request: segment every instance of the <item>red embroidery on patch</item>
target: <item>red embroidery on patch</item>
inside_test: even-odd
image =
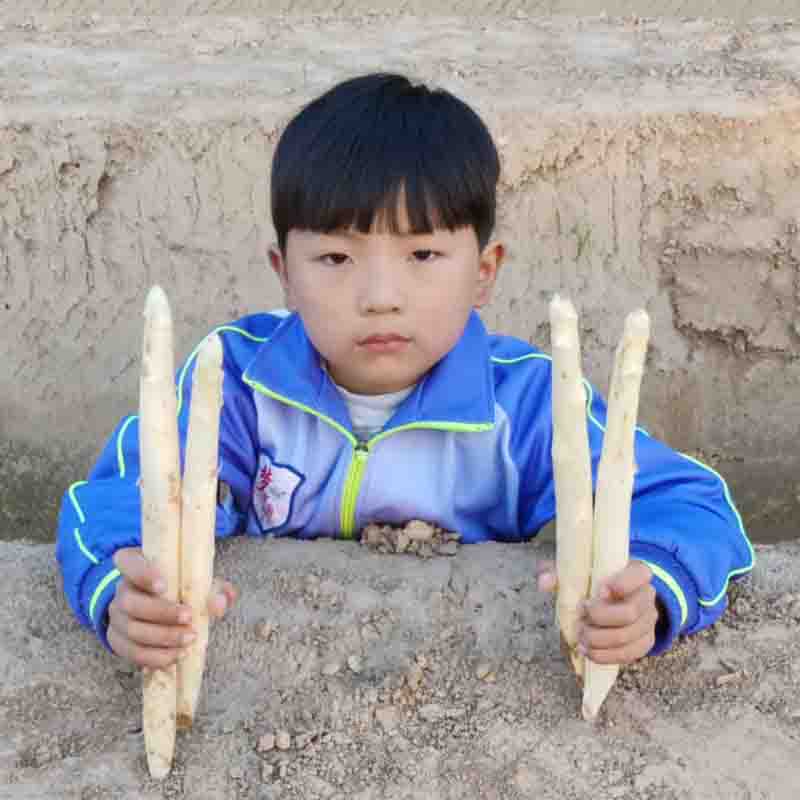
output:
[[[262,454],[255,476],[253,497],[254,509],[262,528],[271,529],[284,524],[288,519],[291,512],[292,498],[297,488],[302,481],[302,477],[293,471],[291,467],[272,464],[266,454]]]
[[[267,465],[260,469],[257,482],[257,489],[261,491],[265,490],[272,482],[273,475],[271,466]]]

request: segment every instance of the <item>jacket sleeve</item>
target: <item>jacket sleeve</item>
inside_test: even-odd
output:
[[[635,436],[635,458],[637,469],[634,482],[630,526],[631,538],[630,559],[646,562],[653,572],[652,581],[668,617],[658,628],[656,642],[650,654],[656,655],[668,649],[678,635],[694,633],[718,620],[727,605],[726,591],[731,580],[746,574],[754,566],[754,553],[725,481],[714,470],[689,456],[677,453],[638,427]],[[520,513],[520,530],[532,536],[555,515],[555,495],[551,455],[552,427],[549,364],[536,391],[535,423],[520,438],[519,445],[525,458],[521,469],[524,488]],[[606,423],[606,407],[602,398],[587,382],[587,421],[592,467],[592,480],[595,488]]]
[[[139,418],[130,415],[121,422],[109,440],[86,480],[73,484],[63,496],[58,526],[56,554],[62,573],[65,594],[79,621],[94,630],[105,647],[110,649],[107,641],[108,607],[113,597],[120,575],[113,562],[114,553],[121,548],[141,546],[140,505]],[[216,536],[224,537],[244,530],[255,465],[255,412],[251,394],[242,384],[225,348],[224,362],[223,401],[220,422],[220,488],[216,516]],[[178,422],[181,464],[184,460],[191,392],[191,383],[198,347],[189,357],[177,376]]]

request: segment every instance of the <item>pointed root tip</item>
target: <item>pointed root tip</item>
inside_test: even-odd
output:
[[[625,326],[632,334],[649,336],[650,330],[650,318],[648,313],[642,308],[631,313],[627,316]]]
[[[148,758],[148,767],[150,775],[154,780],[163,780],[168,776],[171,770],[172,764],[159,757],[157,758]]]
[[[148,292],[145,302],[145,308],[144,313],[146,318],[167,318],[171,319],[171,313],[168,299],[166,294],[160,286],[154,285]]]
[[[550,305],[550,310],[551,314],[557,314],[563,317],[577,319],[577,313],[573,304],[569,298],[565,297],[562,298],[559,294],[553,296]]]
[[[223,354],[222,346],[220,338],[217,334],[211,334],[204,342],[198,355],[198,367],[203,366],[220,366],[222,362]]]
[[[599,709],[592,709],[588,704],[584,702],[582,706],[582,715],[584,720],[588,722],[595,722],[597,719]]]

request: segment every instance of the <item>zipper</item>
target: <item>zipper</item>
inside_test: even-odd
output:
[[[354,448],[353,455],[345,483],[341,514],[341,526],[343,538],[348,539],[354,538],[355,530],[355,521],[357,500],[369,456],[369,446],[367,442],[359,441]]]
[[[494,428],[494,423],[469,424],[463,423],[430,422],[426,423],[412,423],[379,433],[368,441],[357,440],[353,433],[328,416],[307,405],[292,400],[271,390],[262,384],[250,378],[245,372],[242,376],[244,382],[253,389],[264,395],[316,417],[326,423],[346,437],[353,446],[354,451],[345,482],[340,513],[340,526],[343,538],[352,539],[355,533],[355,521],[357,500],[372,445],[376,444],[383,439],[407,429],[426,429],[465,432],[483,432]]]

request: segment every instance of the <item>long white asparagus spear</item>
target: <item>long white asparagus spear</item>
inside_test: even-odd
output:
[[[552,452],[556,499],[556,562],[558,586],[556,611],[562,637],[577,676],[583,676],[584,657],[577,651],[577,624],[580,616],[579,605],[589,594],[592,554],[593,518],[591,469],[585,406],[586,401],[582,378],[578,318],[571,302],[556,295],[550,305],[552,365],[552,401],[553,431]]]
[[[183,480],[182,503],[180,602],[191,608],[193,626],[198,636],[178,664],[177,727],[183,729],[192,726],[202,683],[209,632],[208,603],[212,583],[215,539],[215,514],[217,490],[219,420],[222,401],[222,347],[218,335],[213,335],[204,342],[198,354],[194,375]]]
[[[593,563],[592,569],[591,596],[595,598],[600,582],[627,566],[629,557],[629,534],[631,499],[634,475],[634,439],[640,389],[650,330],[649,316],[643,309],[630,314],[626,319],[623,335],[616,351],[609,395],[606,433],[598,473],[595,501]],[[619,665],[597,665],[587,658],[585,664],[583,703],[583,715],[585,719],[594,719],[614,683],[619,671]]]
[[[142,547],[145,557],[157,565],[167,584],[166,599],[177,602],[179,584],[180,486],[180,468],[178,442],[176,393],[175,389],[172,320],[167,298],[161,287],[152,287],[146,299],[140,390],[140,428]],[[176,670],[174,666],[160,670],[145,670],[143,674],[143,725],[149,770],[153,778],[164,778],[170,770],[174,754],[176,730]]]

